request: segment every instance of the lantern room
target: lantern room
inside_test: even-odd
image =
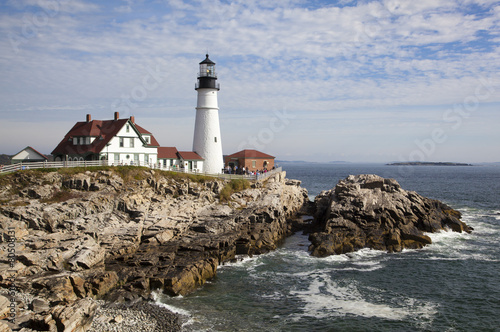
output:
[[[215,63],[209,59],[209,55],[207,53],[205,58],[200,64],[200,70],[198,76],[198,81],[195,87],[196,90],[204,88],[211,88],[219,90],[220,89],[219,85],[216,81],[217,77],[215,70]]]

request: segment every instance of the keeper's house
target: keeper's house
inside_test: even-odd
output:
[[[157,149],[159,145],[154,136],[148,131],[136,124],[133,116],[123,119],[119,119],[119,113],[115,111],[113,120],[92,120],[90,114],[87,114],[85,122],[77,122],[55,149],[51,152],[55,161],[73,161],[108,160],[108,164],[121,165],[152,165],[157,163]]]
[[[271,170],[274,166],[275,157],[256,150],[250,149],[246,149],[224,157],[225,164],[226,168],[228,166],[233,169],[237,166],[239,169],[246,168],[250,171],[262,170],[264,169]]]

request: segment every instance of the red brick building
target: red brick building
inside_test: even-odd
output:
[[[237,166],[240,170],[243,168],[248,168],[249,171],[263,170],[264,169],[271,170],[275,165],[275,157],[261,152],[256,150],[246,149],[224,157],[225,167],[230,166],[233,170]]]

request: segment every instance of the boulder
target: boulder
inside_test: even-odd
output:
[[[94,241],[93,246],[85,247],[78,251],[68,262],[69,266],[72,271],[80,271],[85,269],[89,269],[93,267],[98,264],[103,264],[105,255],[105,250],[96,243]]]
[[[72,332],[80,332],[87,331],[90,326],[97,307],[97,303],[90,299],[80,299],[70,305],[62,306],[58,306],[52,311],[52,315],[55,321],[59,331]]]
[[[33,300],[31,304],[31,308],[33,312],[38,313],[48,312],[50,307],[50,306],[49,302],[43,299],[37,298]]]
[[[314,217],[320,231],[310,234],[311,245],[310,249],[312,255],[321,257],[349,252],[364,248],[368,248],[398,252],[405,248],[420,248],[431,243],[431,239],[423,232],[435,232],[449,229],[459,232],[471,232],[473,229],[460,220],[460,213],[441,202],[424,197],[414,192],[403,190],[396,180],[368,174],[364,175],[350,176],[340,182],[331,190],[322,192],[315,198]]]

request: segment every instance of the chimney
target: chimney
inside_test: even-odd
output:
[[[114,112],[114,119],[115,121],[119,119],[119,112]]]
[[[135,123],[135,117],[134,116],[130,116],[130,120],[134,125]]]
[[[91,122],[91,114],[86,114],[86,122]]]

